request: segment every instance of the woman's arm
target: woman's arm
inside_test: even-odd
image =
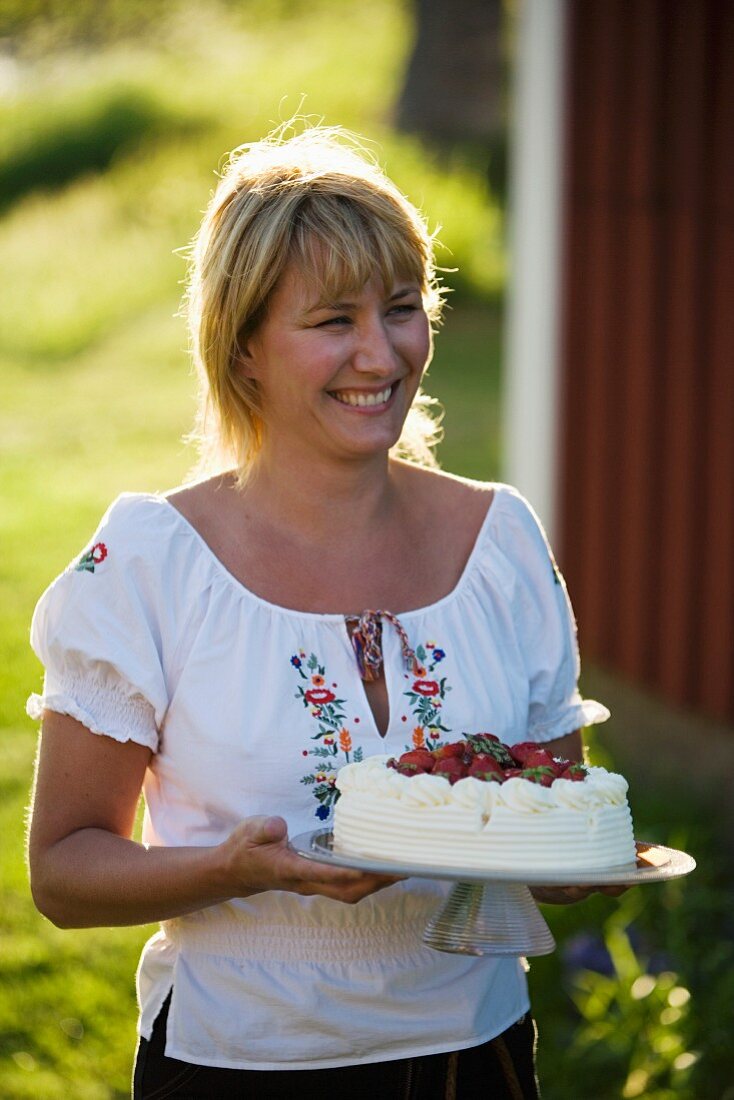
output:
[[[538,744],[538,748],[547,750],[554,756],[574,761],[583,762],[584,749],[581,729],[566,735],[556,739]]]
[[[140,924],[179,916],[235,896],[247,896],[274,888],[304,894],[318,894],[351,903],[396,880],[317,864],[297,856],[288,848],[286,823],[280,817],[256,817],[243,820],[224,843],[208,847],[147,847],[130,839],[150,750],[134,742],[123,743],[92,733],[76,720],[47,710],[44,719],[35,778],[29,840],[29,859],[32,893],[38,909],[60,928]]]

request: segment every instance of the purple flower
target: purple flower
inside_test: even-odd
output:
[[[445,653],[441,648],[437,648],[433,650],[433,658],[435,662],[439,662],[445,658]]]
[[[588,970],[607,976],[613,976],[615,972],[613,962],[602,937],[594,933],[581,931],[567,941],[562,949],[563,962],[569,971]]]
[[[302,663],[300,658],[295,655],[291,657],[290,662],[296,669],[300,668]]]
[[[566,941],[562,948],[563,961],[567,971],[589,970],[607,976],[614,976],[615,970],[611,956],[603,938],[595,931],[580,931]],[[630,945],[645,972],[654,975],[658,974],[665,970],[676,970],[676,961],[662,951],[651,950],[645,936],[635,925],[631,924],[624,929]]]

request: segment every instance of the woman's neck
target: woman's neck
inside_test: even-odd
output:
[[[379,523],[384,524],[399,506],[402,464],[393,462],[386,455],[359,462],[352,462],[339,465],[323,462],[318,469],[311,462],[306,469],[296,463],[288,464],[269,462],[267,456],[262,456],[246,484],[243,502],[250,514],[255,513],[276,527],[285,526],[292,532],[315,542],[332,540],[335,531],[344,532],[349,529],[355,536]]]

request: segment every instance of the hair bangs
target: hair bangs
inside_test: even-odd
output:
[[[307,282],[312,285],[323,303],[337,301],[346,293],[357,292],[377,273],[385,288],[391,288],[402,279],[414,282],[426,294],[426,257],[420,241],[406,233],[406,226],[393,209],[389,209],[390,218],[381,217],[373,210],[365,211],[359,203],[335,196],[311,195],[304,202],[296,220],[291,241],[290,258]]]

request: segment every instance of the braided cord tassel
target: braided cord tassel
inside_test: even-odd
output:
[[[409,643],[407,633],[397,617],[387,610],[366,610],[359,616],[347,616],[347,624],[357,624],[351,635],[351,640],[361,677],[366,682],[372,682],[378,678],[383,665],[382,640],[382,620],[389,622],[394,628],[399,638],[406,669],[413,672],[416,662],[415,654]]]

